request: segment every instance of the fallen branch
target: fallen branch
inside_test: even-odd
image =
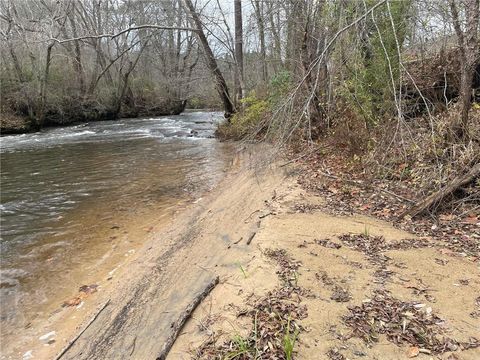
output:
[[[110,301],[110,298],[94,315],[91,319],[81,331],[68,343],[66,347],[64,347],[60,353],[55,357],[55,360],[58,360],[62,358],[78,339],[89,327],[98,317],[103,310],[109,305]]]
[[[203,300],[213,289],[219,282],[219,277],[215,276],[206,286],[203,291],[199,293],[180,315],[176,322],[171,323],[171,333],[168,337],[164,345],[162,350],[156,359],[159,360],[165,360],[169,352],[180,332],[185,323],[196,308]]]
[[[401,214],[399,218],[401,219],[407,215],[414,217],[422,213],[427,210],[433,206],[438,204],[447,196],[451,194],[456,190],[461,187],[468,184],[480,175],[480,162],[474,166],[465,174],[457,177],[450,182],[450,183],[439,190],[428,196],[408,210]]]

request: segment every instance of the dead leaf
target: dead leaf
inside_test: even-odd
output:
[[[471,215],[467,217],[461,222],[468,224],[475,224],[480,221],[480,219],[475,215]]]
[[[439,217],[440,221],[446,222],[451,221],[455,219],[455,215],[451,214],[441,214]]]
[[[407,355],[410,359],[411,358],[418,356],[418,355],[420,351],[418,347],[414,346],[411,346],[407,351]]]
[[[82,292],[88,295],[93,293],[97,292],[98,285],[94,284],[90,285],[83,285],[79,288],[79,292]]]
[[[71,307],[76,306],[80,304],[82,300],[80,297],[73,297],[73,298],[69,300],[64,302],[62,305],[62,307]]]

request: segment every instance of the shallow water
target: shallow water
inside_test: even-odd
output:
[[[95,281],[96,276],[110,269],[139,247],[152,229],[150,225],[162,218],[168,218],[185,203],[213,186],[221,177],[231,157],[228,145],[222,144],[212,138],[216,123],[222,119],[220,113],[187,113],[176,116],[146,119],[129,119],[101,122],[62,128],[48,129],[39,133],[1,137],[1,282],[0,289],[2,337],[28,327],[47,317],[53,308],[60,306],[61,299],[76,291],[83,281]]]

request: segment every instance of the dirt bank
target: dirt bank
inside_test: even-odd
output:
[[[64,354],[61,359],[153,359],[160,354],[173,324],[182,312],[213,278],[219,276],[220,282],[195,310],[181,332],[169,354],[168,359],[212,358],[219,357],[248,359],[256,357],[286,359],[286,338],[293,339],[294,359],[405,359],[409,355],[424,358],[477,359],[480,355],[475,343],[480,324],[478,320],[480,284],[477,262],[448,253],[439,245],[396,229],[387,223],[363,216],[335,216],[322,212],[323,199],[307,192],[298,185],[296,169],[276,166],[253,167],[250,155],[245,153],[234,162],[231,170],[217,188],[177,217],[171,226],[160,232],[138,252],[134,261],[113,274],[113,286],[96,295],[97,310],[91,312],[75,333],[83,332]],[[288,326],[295,321],[295,335],[279,332],[274,321],[281,316],[273,311],[262,317],[274,301],[279,313],[289,308]],[[34,358],[48,358],[60,352],[74,337],[65,336],[45,347]]]
[[[119,114],[113,108],[102,105],[95,101],[87,100],[81,100],[69,102],[64,104],[60,107],[53,107],[46,110],[44,119],[40,123],[31,110],[23,109],[18,109],[15,111],[0,112],[0,134],[19,134],[39,131],[43,128],[63,126],[98,121],[112,120],[120,118],[156,117],[160,116],[177,115],[181,113],[185,110],[186,100],[173,100],[169,99],[160,101],[154,106],[124,106]]]

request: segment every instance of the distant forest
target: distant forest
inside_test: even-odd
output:
[[[0,4],[2,131],[19,131],[72,122],[179,113],[186,107],[223,109],[233,124],[225,135],[234,136],[268,134],[285,139],[300,130],[308,140],[317,137],[346,117],[359,123],[354,125],[370,130],[390,119],[403,120],[442,111],[458,101],[460,115],[452,126],[452,135],[461,138],[468,135],[470,109],[479,92],[479,0],[334,1],[326,0],[234,0],[230,1],[154,0],[64,0],[2,0]]]

